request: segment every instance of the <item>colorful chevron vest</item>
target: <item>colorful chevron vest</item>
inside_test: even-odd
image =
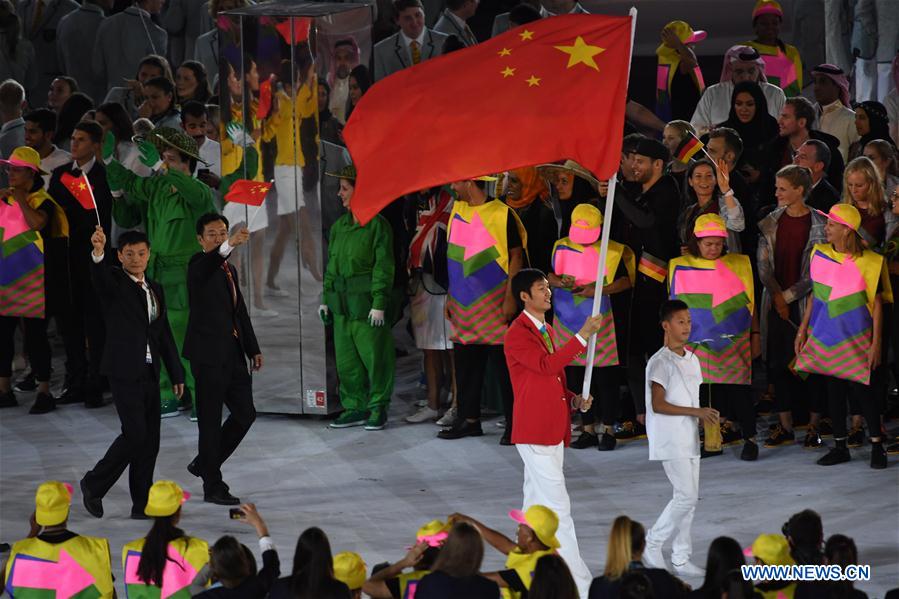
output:
[[[559,276],[568,275],[574,277],[576,286],[595,284],[598,267],[600,248],[600,242],[585,247],[566,237],[556,242],[552,255],[552,265],[554,273]],[[592,314],[593,298],[574,295],[568,288],[554,288],[553,293],[554,323],[560,347],[579,331],[584,322]],[[613,366],[619,364],[615,327],[609,295],[602,295],[599,312],[603,317],[602,327],[598,332],[593,367]],[[623,259],[632,285],[635,281],[635,256],[628,246],[609,240],[604,279],[604,286],[613,282],[620,264]],[[586,356],[582,354],[574,359],[572,364],[586,366]]]
[[[526,555],[517,548],[509,553],[505,565],[506,569],[510,569],[515,571],[526,588],[529,590],[532,583],[533,577],[537,562],[542,556],[555,554],[554,550],[537,551]],[[503,588],[501,595],[503,599],[520,599],[523,595],[509,588]]]
[[[799,96],[802,88],[802,62],[798,51],[794,46],[785,44],[785,51],[778,46],[768,46],[755,41],[750,41],[745,44],[756,49],[765,63],[765,76],[768,82],[781,88],[787,97]]]
[[[199,571],[209,560],[209,546],[205,540],[185,536],[171,541],[167,547],[168,559],[164,568],[162,588],[147,584],[137,577],[138,567],[145,539],[141,538],[125,545],[122,553],[123,567],[125,574],[126,598],[131,599],[187,599],[191,597],[190,586]]]
[[[526,248],[526,233],[515,212],[499,200],[492,200],[474,208],[464,201],[456,201],[450,215],[448,233],[448,270],[449,278],[448,303],[453,329],[452,340],[462,344],[478,344],[501,345],[507,325],[502,312],[508,278],[509,258],[507,232],[508,218],[514,218],[522,240],[522,245]]]
[[[16,202],[0,198],[0,315],[30,318],[45,318],[44,243],[40,233],[31,229]],[[41,190],[29,196],[29,202],[33,207],[38,206],[45,201],[52,201],[45,191]]]
[[[751,383],[751,359],[750,332],[754,302],[753,276],[749,258],[741,254],[728,254],[714,261],[686,254],[669,262],[669,297],[684,301],[690,309],[692,328],[689,342],[701,365],[704,383],[747,385]]]
[[[417,586],[420,582],[430,571],[424,570],[415,570],[408,573],[401,573],[397,578],[400,594],[400,599],[414,599],[416,594]]]
[[[816,244],[811,253],[810,272],[813,288],[813,301],[808,333],[808,340],[796,359],[795,369],[800,372],[816,373],[869,385],[871,373],[867,361],[867,354],[872,345],[873,310],[879,283],[883,303],[892,302],[892,293],[886,263],[883,256],[869,250],[856,257],[838,252],[829,244]]]
[[[670,53],[658,54],[656,97],[656,115],[665,122],[672,120],[671,105],[671,84],[681,61],[679,55],[675,52]],[[705,88],[704,78],[698,64],[691,73],[691,77],[701,95]]]
[[[79,535],[57,545],[35,538],[28,538],[15,543],[6,566],[6,591],[12,599],[107,599],[113,597],[113,584],[108,540]]]

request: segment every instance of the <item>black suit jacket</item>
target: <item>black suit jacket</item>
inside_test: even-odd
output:
[[[776,203],[774,194],[776,174],[781,167],[791,164],[791,160],[785,162],[786,151],[789,143],[789,137],[776,137],[768,146],[766,153],[769,162],[766,168],[767,172],[763,174],[766,182],[762,189],[767,190],[767,197],[763,198],[766,204]],[[841,189],[843,173],[845,165],[839,149],[839,140],[832,135],[816,130],[811,130],[809,134],[811,139],[824,142],[831,151],[831,162],[827,170],[827,179],[835,189]]]
[[[238,282],[237,270],[227,262],[217,248],[207,253],[198,253],[192,257],[188,267],[189,317],[182,355],[193,362],[204,364],[222,364],[227,357],[229,345],[233,340],[232,330],[236,329],[243,353],[249,358],[261,354]],[[222,268],[222,264],[227,264],[235,283],[237,304],[235,308],[226,274]]]
[[[73,163],[69,162],[53,170],[47,192],[64,209],[69,225],[69,240],[70,260],[79,264],[88,264],[91,260],[92,245],[90,240],[95,230],[97,219],[95,211],[86,209],[78,202],[61,180],[62,175],[67,172],[74,174]],[[92,187],[102,227],[108,234],[111,230],[111,212],[113,199],[107,180],[105,165],[97,159],[88,174],[88,179]]]
[[[150,323],[146,293],[121,268],[110,266],[106,261],[96,264],[91,260],[91,276],[103,315],[106,327],[105,345],[100,367],[101,374],[109,377],[136,380],[142,376],[146,366],[146,348],[149,343],[155,373],[157,380],[162,361],[165,365],[174,384],[184,383],[184,372],[178,356],[177,347],[167,319],[164,295],[161,285],[146,279],[157,300],[157,318]]]
[[[840,194],[830,183],[827,178],[823,178],[818,184],[814,186],[805,203],[809,206],[827,213],[833,205],[840,202]]]

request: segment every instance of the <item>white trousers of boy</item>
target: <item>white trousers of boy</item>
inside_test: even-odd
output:
[[[523,511],[533,505],[543,505],[555,511],[559,520],[559,525],[556,535],[561,545],[557,552],[566,562],[576,583],[581,599],[587,599],[592,577],[580,554],[563,471],[564,451],[564,442],[554,446],[544,445],[515,444],[524,464]]]
[[[674,534],[671,563],[676,566],[686,563],[692,554],[691,528],[699,493],[700,457],[663,460],[662,465],[666,475],[673,487],[673,496],[648,533],[646,539],[647,549],[659,549]]]

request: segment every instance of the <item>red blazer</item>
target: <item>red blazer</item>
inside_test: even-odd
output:
[[[504,350],[514,394],[512,439],[513,443],[545,445],[569,444],[571,436],[570,423],[570,400],[576,395],[568,390],[564,368],[585,349],[577,338],[573,337],[563,346],[550,353],[541,334],[526,314],[522,313],[509,326],[504,339]],[[558,337],[548,324],[547,329],[554,346]]]

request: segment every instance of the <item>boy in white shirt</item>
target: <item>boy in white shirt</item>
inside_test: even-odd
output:
[[[704,575],[704,571],[689,561],[692,553],[691,527],[698,497],[700,452],[698,430],[698,420],[705,420],[718,424],[718,412],[711,408],[699,408],[699,386],[703,382],[699,359],[685,347],[691,333],[691,319],[688,306],[680,300],[668,300],[662,306],[660,312],[661,324],[665,332],[665,342],[662,348],[651,357],[646,366],[646,425],[649,448],[649,459],[661,461],[666,475],[673,486],[673,497],[648,533],[643,560],[648,567],[666,568],[661,550],[664,543],[675,533],[672,550],[672,564],[676,572],[683,576],[698,577]]]

